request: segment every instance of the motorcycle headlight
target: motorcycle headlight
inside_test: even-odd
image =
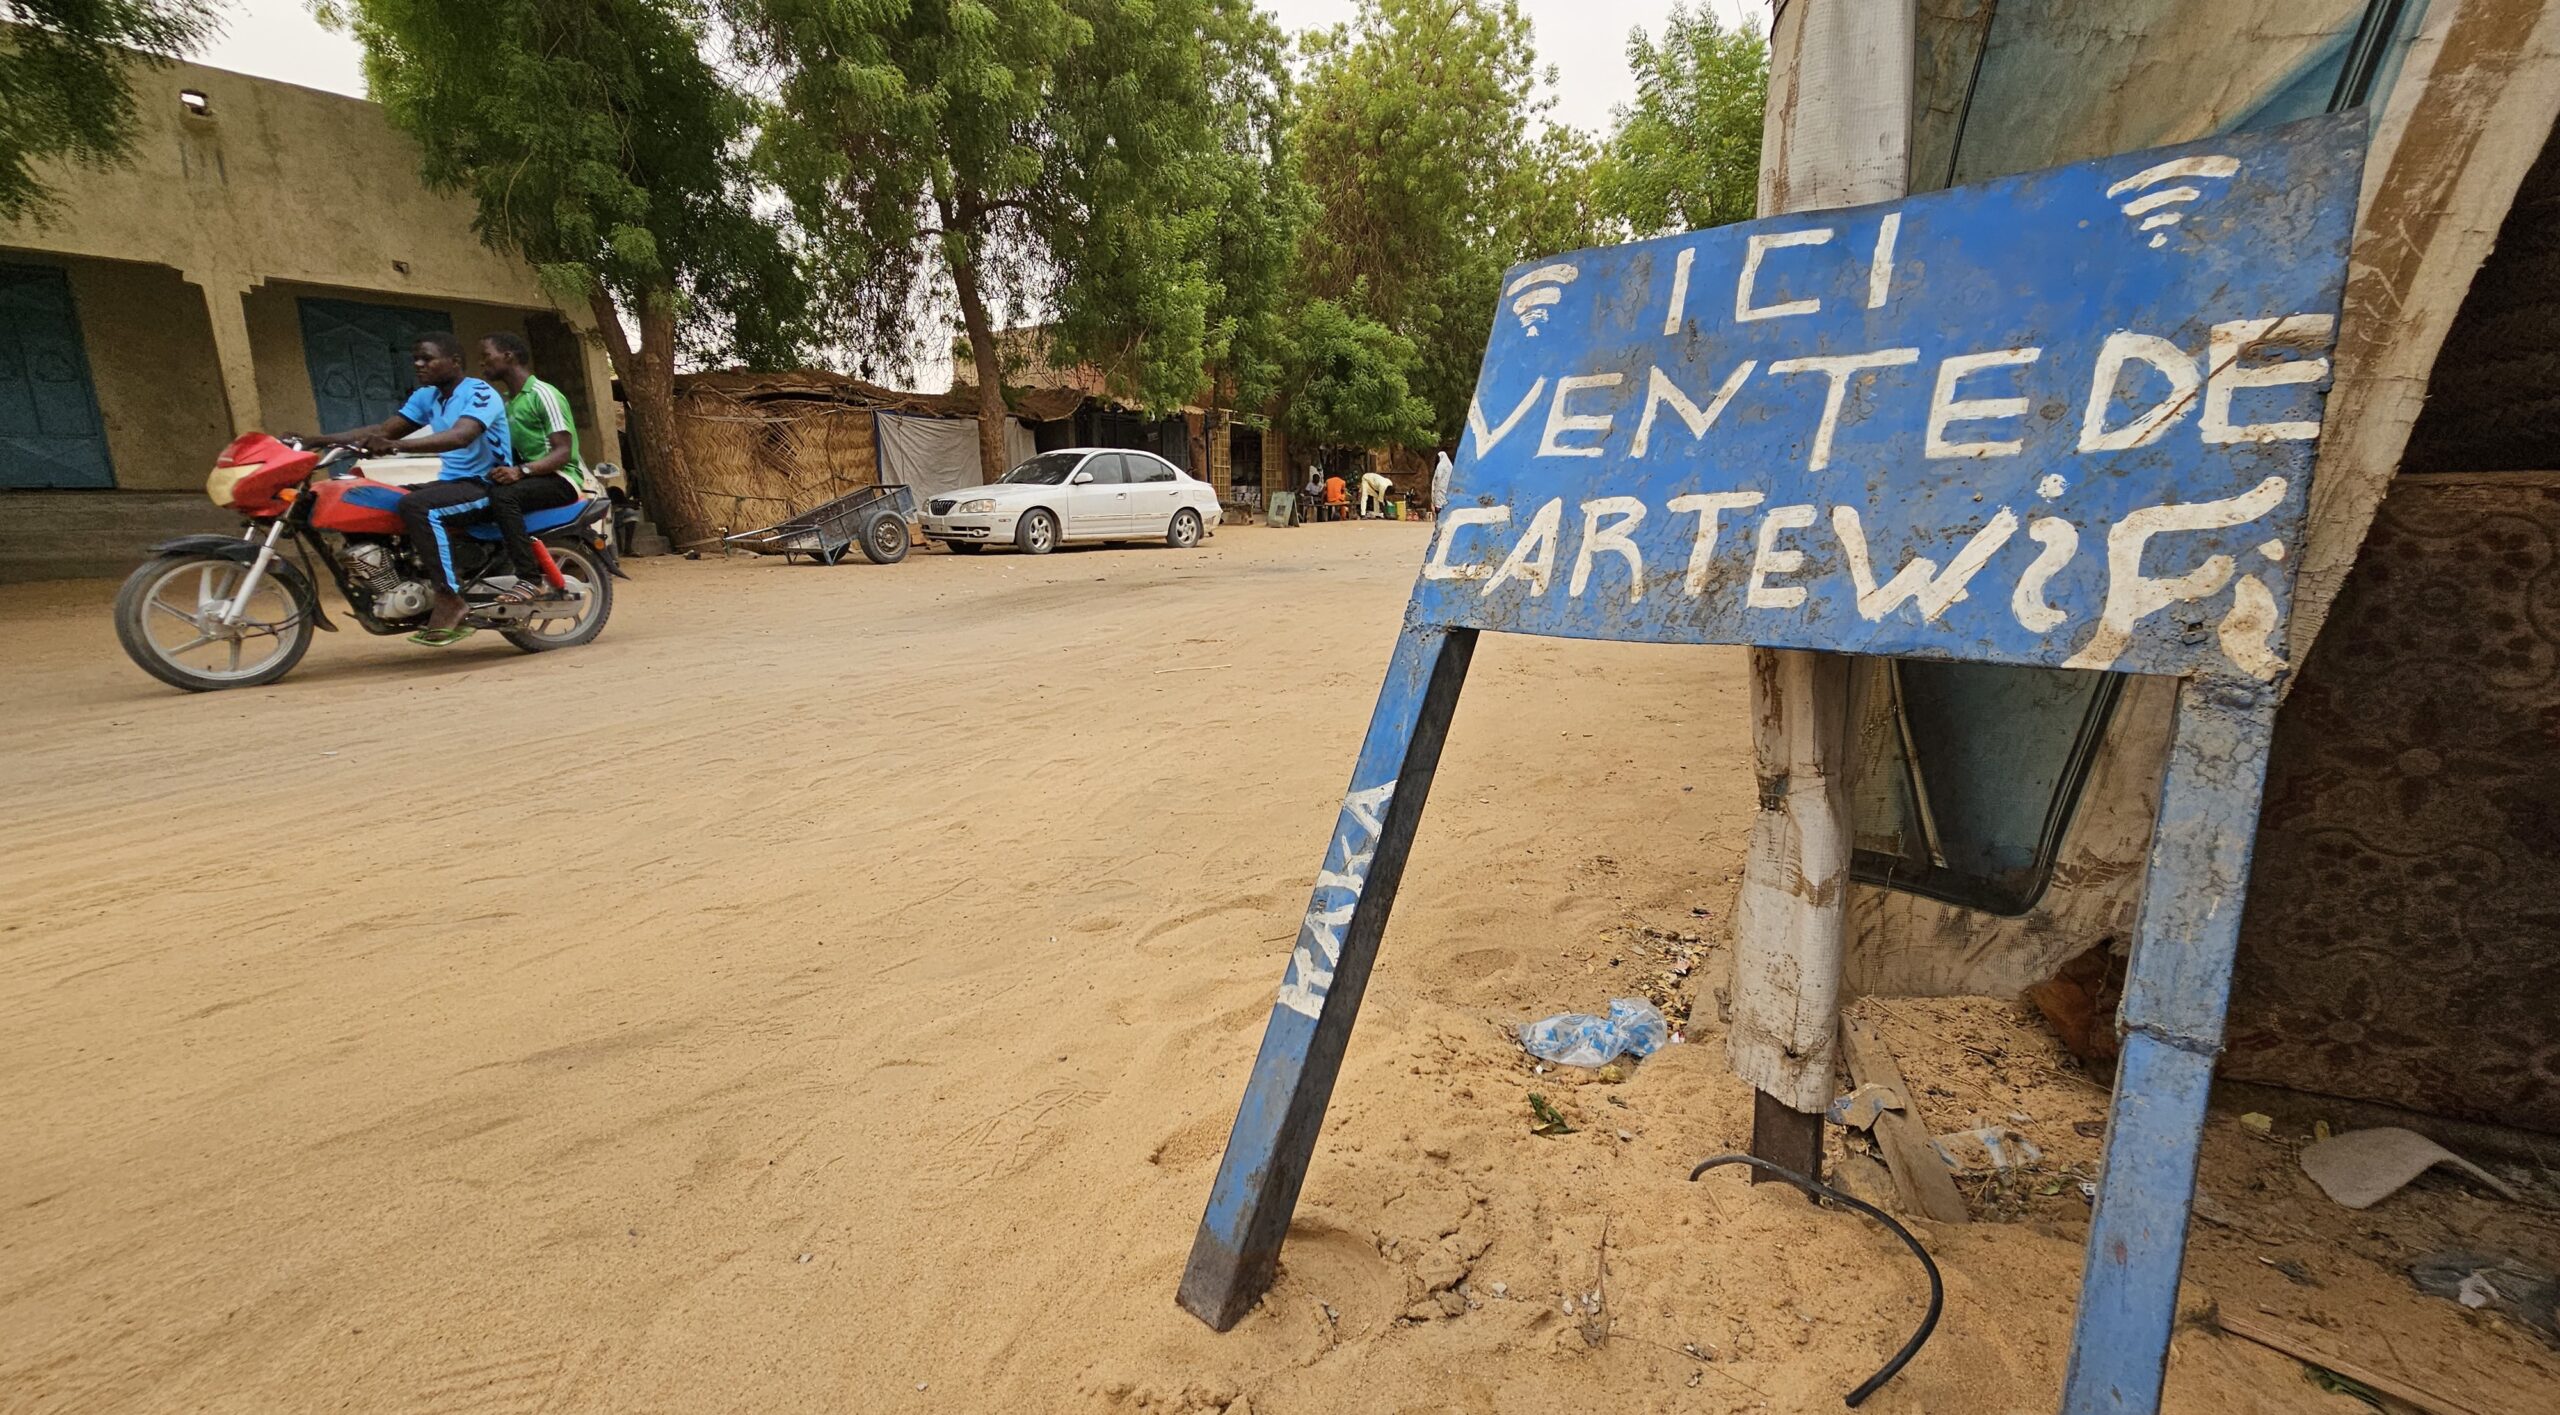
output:
[[[980,498],[963,502],[955,508],[955,514],[983,514],[994,513],[998,508],[998,503],[992,498]]]
[[[206,494],[217,507],[233,509],[235,491],[240,481],[259,468],[253,465],[229,466],[219,465],[214,468],[207,481]]]

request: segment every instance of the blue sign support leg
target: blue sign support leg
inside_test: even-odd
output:
[[[2219,1052],[2275,708],[2273,693],[2258,685],[2192,677],[2181,685],[2119,1030],[2123,1040],[2062,1405],[2063,1415],[2153,1415],[2158,1412],[2213,1066]]]
[[[1277,1261],[1474,648],[1477,631],[1409,625],[1400,634],[1333,834],[1180,1285],[1177,1302],[1215,1330],[1228,1330],[1256,1303],[1276,1276]]]

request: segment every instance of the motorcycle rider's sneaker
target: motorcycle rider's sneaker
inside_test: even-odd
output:
[[[459,625],[448,629],[428,629],[419,631],[408,636],[409,642],[429,647],[447,647],[458,643],[476,633],[476,628],[466,625]]]

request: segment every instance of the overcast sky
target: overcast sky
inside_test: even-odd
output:
[[[1624,101],[1629,82],[1624,53],[1628,30],[1640,26],[1657,33],[1671,0],[1520,0],[1535,26],[1539,58],[1560,71],[1556,118],[1594,132],[1606,129],[1612,107]],[[310,15],[304,0],[226,0],[227,32],[201,60],[213,66],[359,96],[363,93],[357,46],[344,36],[324,30]],[[1290,29],[1310,28],[1348,20],[1356,11],[1356,0],[1261,0]],[[1766,25],[1765,0],[1707,0],[1729,22],[1747,15]]]

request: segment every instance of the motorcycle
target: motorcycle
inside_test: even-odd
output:
[[[254,432],[235,440],[219,457],[205,489],[215,504],[245,517],[241,536],[195,534],[161,543],[123,585],[115,609],[119,640],[136,665],[165,683],[191,692],[257,686],[279,680],[299,663],[317,630],[337,631],[318,600],[318,570],[325,570],[359,625],[372,634],[405,633],[424,626],[431,608],[432,578],[406,536],[398,508],[406,487],[390,479],[405,457],[368,464],[350,447],[316,448]],[[600,633],[612,609],[612,579],[619,576],[611,502],[593,497],[525,516],[551,595],[529,602],[500,600],[517,583],[493,525],[474,526],[456,542],[454,567],[467,605],[463,623],[494,630],[522,651],[541,652],[587,644]]]

